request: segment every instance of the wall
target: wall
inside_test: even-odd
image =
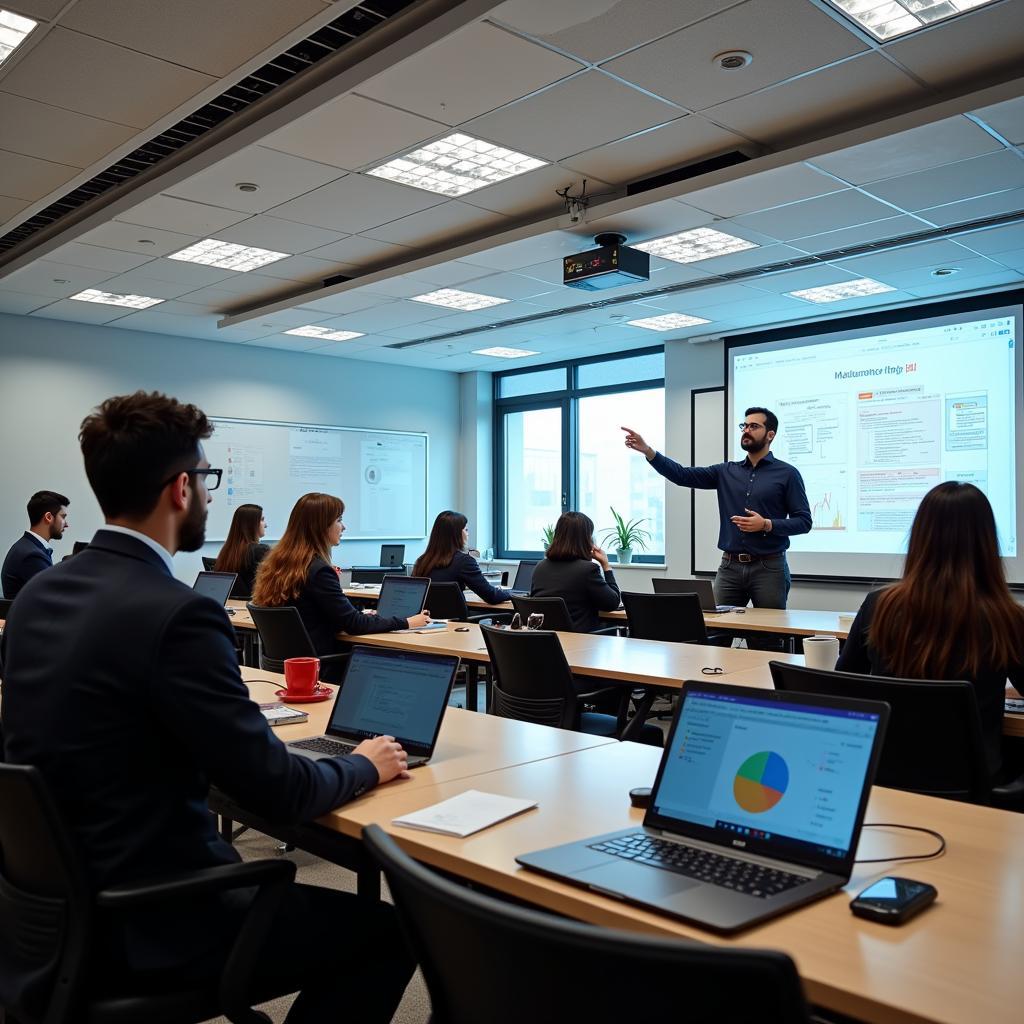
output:
[[[460,382],[457,374],[101,327],[33,317],[0,315],[0,435],[4,438],[0,500],[0,548],[4,549],[26,528],[25,501],[34,490],[52,488],[70,496],[69,531],[54,553],[70,552],[73,540],[89,538],[103,519],[86,481],[77,442],[78,426],[85,415],[105,397],[138,389],[161,390],[197,404],[210,415],[421,431],[430,434],[428,509],[452,508],[460,498]],[[350,542],[336,551],[337,564],[377,564],[380,542]],[[215,555],[218,544],[202,552],[176,556],[176,575],[190,583],[201,566],[199,554]],[[425,542],[407,543],[407,558],[416,557]]]

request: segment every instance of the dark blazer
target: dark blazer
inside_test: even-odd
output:
[[[535,567],[532,580],[531,597],[562,597],[565,601],[576,632],[592,632],[600,627],[599,612],[617,610],[621,601],[619,589],[611,569],[603,574],[598,564],[588,559],[576,559],[569,561],[554,561],[546,558]]]
[[[372,787],[379,779],[373,765],[361,756],[313,761],[290,754],[268,725],[240,679],[230,620],[221,605],[173,578],[159,555],[136,538],[101,529],[85,552],[30,581],[12,608],[5,632],[3,718],[6,759],[40,768],[82,849],[96,887],[240,860],[234,849],[220,839],[206,804],[211,783],[262,815],[286,823],[312,820]],[[197,956],[221,919],[217,904],[197,904],[160,915],[146,911],[124,932],[124,954],[137,969],[178,963],[184,953]]]
[[[30,579],[42,571],[52,566],[52,551],[41,546],[41,542],[27,532],[12,545],[5,558],[0,575],[2,582],[3,595],[5,599],[13,599]]]
[[[407,628],[407,619],[396,617],[381,617],[360,612],[342,592],[338,575],[333,566],[320,558],[315,558],[311,564],[301,592],[290,604],[296,607],[318,654],[330,654],[347,650],[348,646],[336,638],[339,632],[361,635]]]
[[[465,551],[455,552],[452,562],[447,566],[433,569],[428,576],[434,582],[457,582],[462,589],[469,589],[491,605],[511,600],[511,593],[489,583],[484,576],[476,559]]]
[[[247,551],[242,565],[237,571],[237,577],[230,594],[230,598],[247,599],[252,595],[256,572],[261,561],[271,550],[268,545],[256,542],[250,545]]]

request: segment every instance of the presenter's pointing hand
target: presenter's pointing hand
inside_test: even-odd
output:
[[[630,428],[624,426],[620,428],[626,433],[625,444],[627,448],[640,452],[649,460],[653,458],[656,453],[654,449],[646,443],[643,437],[638,433]]]
[[[764,517],[758,513],[749,509],[744,509],[746,515],[742,516],[738,515],[731,517],[731,522],[737,526],[741,532],[763,532],[765,529],[766,521]]]

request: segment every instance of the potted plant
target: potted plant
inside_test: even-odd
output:
[[[543,547],[545,552],[552,542],[554,537],[554,524],[549,523],[544,527],[542,532],[543,540]]]
[[[615,553],[620,564],[630,564],[634,546],[640,550],[646,550],[646,543],[652,539],[651,533],[641,528],[641,524],[648,520],[638,519],[627,521],[612,507],[610,509],[615,522],[615,526],[605,531],[602,537],[604,543],[613,542],[615,546]]]

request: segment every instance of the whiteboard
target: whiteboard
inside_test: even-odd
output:
[[[211,417],[215,433],[203,444],[210,466],[224,469],[222,481],[208,509],[207,541],[224,541],[235,509],[246,502],[261,505],[268,523],[267,540],[279,539],[297,498],[312,491],[338,495],[345,503],[346,539],[416,539],[426,537],[428,441],[427,434],[333,426]]]
[[[696,389],[691,392],[691,466],[717,465],[725,460],[725,441],[724,422],[725,410],[724,387],[705,389]],[[691,489],[691,573],[716,573],[721,560],[718,544],[720,520],[716,490]]]

